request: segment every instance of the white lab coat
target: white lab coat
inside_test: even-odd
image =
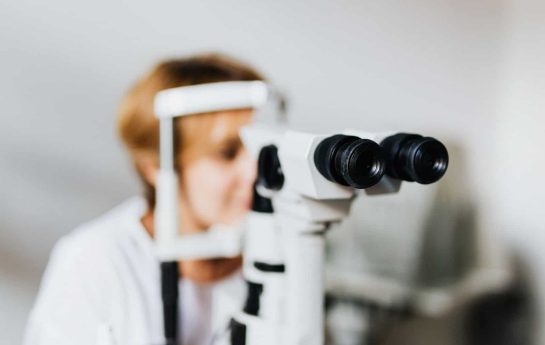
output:
[[[53,251],[28,323],[24,341],[24,345],[48,345],[112,343],[118,345],[158,345],[164,343],[159,262],[154,254],[153,243],[139,220],[146,210],[145,199],[133,197],[101,217],[80,227],[59,241]],[[213,336],[227,328],[228,314],[235,311],[227,309],[217,301],[229,296],[231,308],[240,308],[244,294],[244,284],[239,271],[221,282],[207,285],[198,285],[182,278],[179,283],[180,303],[179,321],[184,345],[209,345]]]

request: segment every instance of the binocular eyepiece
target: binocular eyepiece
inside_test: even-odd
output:
[[[343,185],[361,189],[373,186],[381,180],[385,170],[385,159],[381,147],[375,142],[371,140],[359,138],[355,136],[339,135],[334,135],[323,140],[317,147],[314,154],[314,163],[319,172],[328,180]]]
[[[421,184],[430,184],[439,180],[445,173],[448,166],[449,158],[447,150],[443,144],[436,139],[415,134],[399,133],[383,140],[381,144],[386,156],[386,175],[410,182],[415,181]]]
[[[374,141],[346,135],[335,135],[322,140],[317,147],[314,154],[314,163],[319,172],[329,181],[360,189],[367,188],[377,184],[385,174],[391,177],[411,182],[415,181],[421,184],[429,184],[438,181],[447,171],[449,157],[445,146],[434,138],[413,134],[400,133],[386,138],[379,145]]]

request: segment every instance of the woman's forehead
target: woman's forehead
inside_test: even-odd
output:
[[[182,141],[182,148],[179,152],[184,157],[186,162],[193,160],[230,145],[241,145],[242,143],[239,134],[241,127],[250,123],[253,118],[253,111],[249,109],[234,110],[203,114],[185,117],[180,123],[181,127],[179,127]]]
[[[211,125],[208,139],[212,145],[227,141],[237,140],[239,137],[239,131],[242,126],[249,124],[252,120],[252,116],[253,112],[250,110],[236,110],[238,111],[220,112],[214,114],[214,120]]]

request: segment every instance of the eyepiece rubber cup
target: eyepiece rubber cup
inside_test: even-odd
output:
[[[421,135],[413,134],[399,133],[385,139],[381,144],[384,150],[386,157],[386,175],[408,181],[415,181],[421,184],[429,184],[438,181],[445,173],[448,167],[449,158],[447,149],[442,143],[435,139],[430,137],[422,137]]]
[[[383,175],[385,170],[385,162],[381,147],[373,141],[352,136],[342,135],[334,135],[323,140],[318,146],[315,151],[314,162],[318,170],[326,179],[343,185],[361,189],[370,187],[379,182]]]

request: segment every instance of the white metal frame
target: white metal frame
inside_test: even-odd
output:
[[[249,108],[254,109],[264,107],[270,98],[271,88],[263,81],[229,81],[188,86],[173,88],[161,91],[156,95],[154,105],[155,113],[160,122],[160,168],[156,183],[156,205],[154,226],[157,253],[161,261],[169,261],[181,259],[197,259],[209,257],[231,257],[241,254],[242,229],[233,229],[226,231],[211,229],[205,233],[197,235],[185,236],[179,236],[178,177],[175,169],[174,158],[174,118],[184,116],[224,110],[245,109]]]

